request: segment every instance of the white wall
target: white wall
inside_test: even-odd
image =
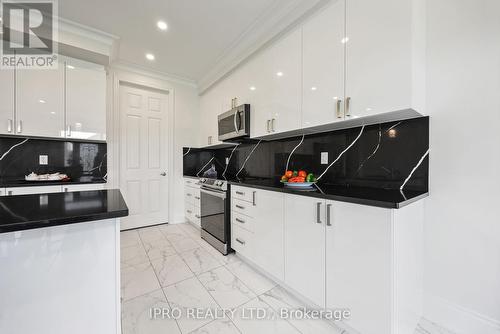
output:
[[[118,177],[119,173],[118,164],[119,154],[117,139],[118,129],[118,122],[112,114],[117,112],[113,104],[118,95],[117,82],[121,80],[151,88],[166,90],[172,93],[173,105],[174,132],[173,137],[173,162],[170,166],[174,169],[169,171],[169,187],[173,188],[170,204],[170,223],[180,223],[185,221],[184,214],[184,204],[182,170],[182,146],[197,146],[199,123],[198,125],[199,101],[196,85],[137,69],[117,65],[113,65],[110,69],[108,76],[108,96],[115,97],[109,99],[108,112],[108,179],[109,187],[119,187]],[[167,198],[164,205],[168,205]]]
[[[426,203],[425,248],[425,301],[424,312],[426,317],[442,324],[458,333],[500,333],[500,121],[500,0],[427,0],[427,36],[426,111],[431,117],[430,196]]]

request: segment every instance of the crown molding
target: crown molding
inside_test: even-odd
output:
[[[200,95],[202,94],[219,81],[258,52],[298,25],[309,16],[333,0],[310,0],[306,1],[298,0],[289,0],[285,5],[280,1],[276,1],[274,5],[269,8],[255,21],[220,55],[215,64],[210,70],[197,81],[198,89]]]
[[[196,88],[197,86],[195,81],[191,79],[173,74],[165,72],[154,70],[140,65],[125,61],[120,60],[118,61],[114,61],[111,63],[109,68],[113,70],[118,70],[125,71],[140,75],[164,81],[168,81],[174,83],[190,86]]]

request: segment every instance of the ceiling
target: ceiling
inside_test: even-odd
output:
[[[215,65],[221,58],[260,18],[269,14],[274,9],[284,5],[291,0],[120,0],[61,0],[59,4],[59,17],[94,28],[119,37],[117,60],[126,63],[133,64],[153,70],[181,77],[196,82]],[[168,25],[168,31],[160,31],[156,26],[157,20],[164,20]],[[149,61],[144,57],[147,52],[155,55],[155,61]]]

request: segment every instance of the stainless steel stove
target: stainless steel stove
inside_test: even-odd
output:
[[[200,202],[201,210],[201,237],[226,256],[230,251],[230,217],[229,186],[226,181],[206,178],[200,179],[201,188],[200,186],[201,198]]]

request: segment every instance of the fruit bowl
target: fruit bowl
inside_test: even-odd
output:
[[[317,182],[286,182],[282,181],[285,187],[301,189],[304,188],[310,188]]]

